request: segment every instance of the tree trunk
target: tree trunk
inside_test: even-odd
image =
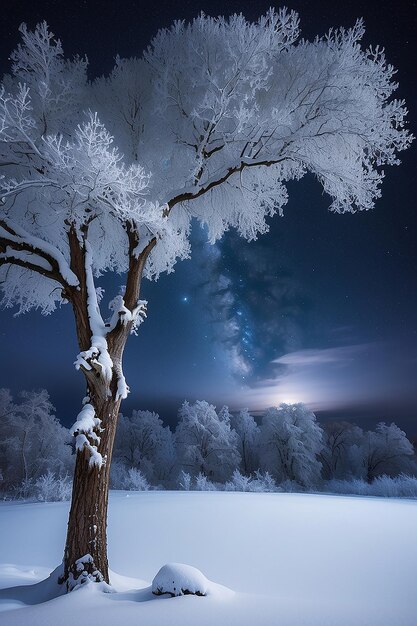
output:
[[[68,233],[71,256],[71,269],[79,279],[79,286],[67,290],[66,297],[71,301],[76,322],[77,337],[81,353],[85,353],[86,360],[81,368],[86,378],[88,391],[88,402],[94,410],[94,418],[98,418],[100,426],[94,426],[91,433],[81,430],[81,445],[76,454],[72,497],[63,562],[63,572],[59,582],[66,583],[68,592],[87,581],[109,582],[107,551],[107,518],[110,466],[121,400],[127,390],[123,383],[123,393],[119,388],[119,383],[124,382],[122,367],[123,352],[129,335],[144,314],[139,298],[142,273],[148,256],[156,244],[156,238],[151,239],[139,255],[135,252],[140,239],[133,224],[125,223],[129,245],[129,264],[126,287],[118,322],[112,327],[102,321],[94,285],[92,263],[86,243],[88,226],[81,230],[82,243],[75,227],[71,226]],[[103,372],[96,354],[87,355],[84,351],[89,351],[93,337],[98,331],[101,341],[98,351],[103,350],[103,343],[105,339],[107,355],[112,363],[111,380]],[[96,464],[91,452],[95,445],[104,462],[100,465]],[[136,315],[125,321],[126,309]]]
[[[74,476],[71,507],[69,517],[63,565],[64,569],[60,582],[65,582],[69,591],[88,580],[109,583],[107,551],[107,517],[109,482],[110,469],[113,446],[121,400],[114,400],[111,396],[101,400],[90,396],[90,402],[94,407],[96,415],[101,421],[100,443],[98,449],[104,459],[104,463],[100,468],[95,465],[89,466],[90,455],[86,448],[77,452]]]

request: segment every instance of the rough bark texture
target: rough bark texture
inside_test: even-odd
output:
[[[106,461],[100,469],[96,466],[89,467],[89,455],[87,449],[77,452],[71,506],[69,517],[66,543],[64,555],[64,568],[63,579],[66,583],[68,590],[88,579],[92,580],[109,582],[107,551],[107,515],[110,465],[117,422],[120,405],[120,400],[114,401],[111,397],[103,401],[91,399],[97,415],[102,421],[103,430],[99,435],[101,439],[98,450]]]
[[[77,452],[71,504],[63,563],[63,573],[60,582],[65,583],[68,591],[88,580],[109,582],[107,551],[107,515],[110,469],[113,447],[121,401],[118,397],[118,382],[122,374],[122,361],[124,349],[132,328],[133,322],[125,323],[121,319],[106,336],[108,352],[113,364],[111,383],[103,381],[97,369],[83,369],[87,384],[89,403],[93,406],[96,418],[102,421],[100,427],[95,433],[100,439],[97,450],[105,461],[101,468],[96,465],[90,466],[90,453],[86,447]],[[79,236],[71,225],[68,232],[68,239],[70,251],[71,269],[79,279],[79,286],[65,289],[65,295],[71,302],[75,318],[78,342],[81,352],[89,349],[92,335],[88,307],[88,288],[86,276],[86,256],[85,239],[87,235],[87,226]],[[134,256],[134,250],[139,241],[136,230],[128,223],[126,229],[128,240],[129,265],[124,300],[127,307],[132,310],[136,307],[139,300],[142,275],[148,255],[156,244],[156,239],[152,239],[138,256]]]

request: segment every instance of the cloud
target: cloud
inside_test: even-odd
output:
[[[306,403],[314,410],[324,410],[348,407],[361,402],[365,403],[377,397],[381,397],[381,386],[389,377],[387,360],[382,358],[382,351],[387,348],[381,343],[364,343],[330,348],[299,350],[288,353],[273,360],[271,366],[275,368],[272,376],[262,379],[251,389],[246,390],[245,399],[250,408],[259,409],[285,402],[289,403],[298,402]]]
[[[313,367],[329,364],[345,365],[355,360],[359,354],[363,354],[372,350],[375,344],[356,344],[358,345],[345,346],[322,349],[317,349],[301,350],[286,354],[272,361],[273,364],[284,365],[294,368]]]

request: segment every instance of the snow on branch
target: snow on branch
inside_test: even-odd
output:
[[[90,403],[86,403],[83,407],[77,417],[76,421],[70,430],[70,434],[75,437],[75,443],[77,451],[81,451],[86,448],[90,456],[89,461],[89,467],[97,466],[100,470],[105,461],[100,453],[98,452],[97,447],[100,442],[100,438],[96,433],[101,431],[101,420],[95,416],[95,412],[93,407]]]
[[[92,336],[91,337],[91,345],[89,349],[80,353],[74,363],[77,370],[81,368],[87,371],[94,369],[104,381],[108,389],[113,375],[113,363],[109,353],[106,336],[108,331],[101,315],[94,280],[92,267],[93,263],[92,249],[90,243],[87,239],[85,242],[85,268],[87,295],[87,309]]]
[[[122,296],[118,295],[109,304],[109,309],[114,312],[108,325],[108,332],[111,332],[119,322],[123,325],[127,325],[128,323],[132,323],[131,330],[131,334],[137,334],[138,327],[143,322],[147,315],[146,313],[147,307],[147,301],[143,300],[139,300],[136,307],[130,310],[125,306],[125,302]]]
[[[24,258],[30,261],[30,255],[36,255],[36,264],[42,268],[51,271],[56,270],[57,276],[68,286],[78,287],[79,283],[78,279],[69,266],[64,256],[59,249],[48,242],[27,232],[23,227],[15,223],[4,215],[0,220],[0,242],[23,252],[27,253]],[[17,258],[15,253],[12,255]]]
[[[7,246],[4,252],[0,252],[0,265],[9,264],[17,265],[39,273],[45,276],[53,278],[54,276],[52,266],[44,258],[40,257],[33,253],[19,250],[14,250]]]

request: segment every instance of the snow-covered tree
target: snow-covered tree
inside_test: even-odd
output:
[[[221,482],[228,478],[235,468],[239,465],[240,457],[236,447],[237,441],[236,433],[231,429],[230,420],[224,409],[217,414],[214,406],[204,401],[197,401],[191,405],[185,400],[179,412],[179,420],[175,434],[178,460],[184,470],[194,475],[201,473],[212,480]]]
[[[57,476],[63,476],[72,469],[71,446],[71,438],[67,429],[62,426],[54,414],[55,410],[50,401],[49,396],[46,390],[34,391],[23,391],[20,395],[20,402],[14,402],[9,390],[1,389],[0,394],[0,465],[3,476],[3,489],[8,490],[23,485],[23,495],[27,487],[46,473]]]
[[[1,388],[0,391],[0,486],[1,490],[7,490],[10,484],[17,481],[15,477],[16,471],[11,471],[11,463],[8,457],[8,448],[7,441],[13,437],[13,431],[11,431],[11,427],[16,419],[15,408],[12,395],[9,389]],[[15,464],[15,459],[13,454],[13,464]]]
[[[348,478],[353,476],[358,477],[362,475],[362,455],[360,451],[363,443],[364,432],[361,428],[352,423],[343,421],[341,422],[331,422],[323,425],[323,438],[324,446],[320,453],[319,458],[322,465],[322,477],[327,480]]]
[[[339,29],[311,42],[299,39],[299,21],[294,11],[272,10],[252,24],[239,14],[226,19],[201,15],[190,23],[176,22],[171,28],[160,30],[140,59],[118,59],[111,75],[91,85],[86,78],[86,59],[65,60],[62,47],[43,22],[32,32],[21,26],[22,42],[11,56],[12,68],[0,87],[0,284],[4,294],[3,305],[18,307],[21,313],[37,307],[47,314],[65,302],[73,307],[80,352],[75,365],[84,374],[88,389],[85,403],[72,430],[76,440],[77,456],[62,578],[70,589],[88,579],[109,581],[106,547],[107,494],[111,456],[120,404],[128,392],[122,369],[122,355],[128,336],[136,331],[146,314],[146,304],[139,298],[142,276],[156,279],[162,271],[172,271],[175,261],[189,255],[188,237],[193,217],[206,226],[212,242],[232,226],[249,241],[268,229],[266,218],[282,211],[287,199],[286,182],[312,172],[331,198],[331,210],[340,212],[370,209],[379,195],[384,165],[398,164],[397,152],[407,148],[412,138],[404,127],[405,105],[391,96],[396,87],[392,69],[380,48],[362,49],[360,41],[364,31],[361,20],[350,30]],[[125,273],[125,288],[109,296],[110,315],[107,319],[96,278],[107,272]],[[50,345],[50,358],[59,361],[59,345]]]
[[[292,404],[282,404],[278,407],[270,407],[262,417],[260,440],[262,449],[261,455],[263,467],[272,473],[280,483],[286,480],[294,481],[306,488],[316,485],[320,477],[321,464],[317,457],[323,448],[323,435],[322,430],[316,419],[315,414],[302,403]]]
[[[120,415],[119,424],[115,442],[114,459],[123,464],[127,469],[132,468],[139,469],[150,483],[168,479],[175,463],[175,455],[172,432],[168,426],[164,427],[162,421],[156,413],[148,411],[139,411],[133,410],[131,417]]]
[[[375,431],[370,431],[364,434],[363,442],[361,448],[364,477],[368,482],[372,482],[377,476],[384,475],[396,476],[402,473],[409,473],[411,468],[411,461],[414,455],[414,449],[412,444],[408,439],[405,433],[396,424],[392,423],[388,425],[382,422],[377,425]]]
[[[241,458],[241,470],[246,477],[259,468],[259,457],[258,450],[259,428],[253,417],[247,409],[243,409],[237,414],[232,416],[231,421],[232,426],[237,435],[238,448]]]

